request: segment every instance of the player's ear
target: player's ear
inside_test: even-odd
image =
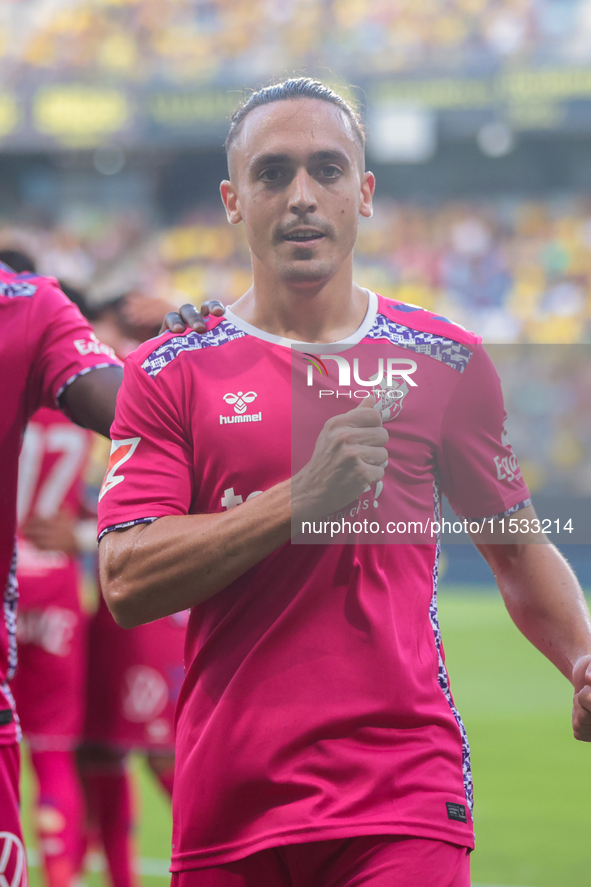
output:
[[[375,178],[374,174],[368,171],[363,174],[361,181],[361,199],[359,213],[363,216],[367,218],[371,217],[373,213],[373,208],[372,201],[375,188]]]
[[[238,224],[242,221],[242,217],[240,209],[238,196],[234,187],[230,181],[225,180],[220,183],[220,190],[221,198],[225,208],[228,220],[232,224]]]

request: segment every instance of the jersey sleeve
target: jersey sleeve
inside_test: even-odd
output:
[[[506,437],[505,426],[506,417],[500,380],[492,361],[482,346],[477,346],[448,404],[442,423],[440,449],[437,455],[437,468],[442,491],[447,497],[456,514],[471,520],[479,520],[505,516],[532,503],[516,457]]]
[[[153,380],[131,357],[125,364],[123,383],[118,395],[115,419],[111,431],[112,444],[108,468],[99,494],[98,515],[99,540],[107,532],[154,520],[165,515],[184,515],[189,513],[194,479],[192,447],[180,420],[177,405],[180,392],[167,389],[160,376]]]
[[[90,325],[77,308],[61,291],[56,282],[50,279],[43,279],[33,303],[31,321],[35,352],[35,377],[39,392],[39,405],[53,407],[60,406],[60,397],[69,385],[82,374],[106,366],[121,366],[112,349],[100,342],[96,337]]]

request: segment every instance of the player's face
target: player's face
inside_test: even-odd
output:
[[[318,99],[297,99],[277,102],[256,108],[245,118],[242,129],[230,150],[229,162],[231,181],[222,183],[221,190],[229,221],[234,224],[244,222],[256,272],[258,263],[289,285],[303,288],[316,287],[328,281],[351,255],[356,240],[359,215],[370,216],[374,181],[373,174],[363,172],[363,153],[347,117],[335,106]]]

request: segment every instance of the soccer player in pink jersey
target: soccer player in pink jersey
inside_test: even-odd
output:
[[[133,748],[144,753],[148,765],[167,794],[171,797],[174,772],[174,709],[184,675],[183,652],[187,613],[183,612],[128,631],[118,627],[101,598],[98,610],[89,621],[87,695],[83,740],[78,752],[78,761],[85,794],[90,836],[104,848],[110,882],[116,887],[129,887],[136,883],[133,796],[128,764],[129,753]],[[121,359],[132,350],[130,335],[142,341],[153,336],[167,307],[165,302],[144,297],[137,293],[132,296],[133,318],[128,315],[130,296],[121,297],[97,307],[92,313],[95,332]],[[102,442],[98,442],[93,461],[100,463],[101,481],[108,459],[108,448],[100,452]]]
[[[76,307],[61,293],[55,281],[29,273],[15,274],[7,265],[0,265],[0,313],[2,320],[2,342],[0,348],[0,374],[2,389],[2,427],[1,442],[2,464],[0,526],[0,581],[3,586],[3,618],[0,623],[0,803],[0,849],[7,854],[5,874],[9,884],[19,885],[27,878],[18,813],[18,743],[20,728],[8,682],[15,676],[17,662],[15,633],[17,600],[15,544],[18,460],[25,425],[39,407],[59,407],[81,424],[108,436],[115,400],[121,377],[120,365],[111,350],[98,341]]]
[[[230,224],[244,223],[252,255],[253,285],[204,335],[167,335],[146,343],[128,358],[113,428],[111,457],[99,504],[101,576],[106,600],[120,624],[128,627],[191,607],[186,645],[186,676],[177,708],[177,760],[173,801],[173,884],[177,887],[418,887],[468,887],[472,826],[472,790],[468,741],[450,692],[436,614],[438,544],[293,544],[290,530],[347,507],[349,514],[404,506],[408,513],[437,520],[442,491],[458,513],[471,519],[534,518],[529,494],[503,433],[504,411],[498,378],[477,337],[431,312],[380,297],[352,282],[352,256],[359,216],[370,216],[375,177],[364,169],[364,134],[354,110],[325,85],[301,77],[254,93],[234,116],[227,141],[229,178],[220,188]],[[573,730],[578,739],[591,740],[591,628],[581,589],[559,552],[549,544],[532,545],[480,543],[516,625],[575,685]],[[379,342],[389,365],[406,368],[376,400],[372,394],[326,421],[304,465],[293,474],[290,457],[292,381],[304,372],[303,358],[345,366],[347,352]],[[499,473],[495,460],[507,459],[516,470]]]
[[[85,694],[87,618],[82,607],[78,557],[85,516],[83,474],[94,439],[93,434],[69,421],[60,411],[44,407],[36,412],[26,430],[19,464],[17,574],[19,597],[17,632],[19,667],[11,685],[24,734],[27,740],[38,785],[35,814],[41,860],[49,887],[70,887],[79,870],[82,847],[83,799],[77,772],[75,751],[82,732]],[[91,533],[97,521],[90,518]]]
[[[77,423],[107,436],[113,419],[116,397],[121,380],[121,366],[109,348],[101,344],[76,307],[60,291],[55,280],[41,277],[29,272],[18,274],[0,262],[0,309],[2,340],[0,346],[0,374],[2,398],[0,449],[3,470],[0,482],[0,581],[2,585],[3,617],[0,621],[0,799],[0,857],[2,861],[2,875],[12,887],[26,885],[26,863],[19,817],[19,751],[20,727],[9,683],[15,676],[17,663],[16,632],[17,592],[15,543],[18,462],[24,427],[39,407],[59,408]],[[184,315],[196,331],[202,328],[201,315],[190,312]],[[166,317],[167,328],[174,329],[180,318],[173,314]]]
[[[135,883],[134,860],[132,788],[128,765],[129,752],[133,749],[144,752],[148,765],[167,794],[171,797],[174,772],[174,710],[184,675],[183,652],[187,613],[180,613],[128,631],[117,626],[102,597],[98,609],[89,623],[87,701],[83,743],[79,749],[79,765],[84,784],[89,819],[104,848],[110,877],[114,887],[129,887]],[[94,311],[93,326],[101,341],[107,342],[122,360],[130,352],[130,334],[142,342],[155,335],[167,305],[161,300],[150,299],[134,293],[103,304]],[[97,496],[109,456],[107,448],[100,455],[97,448],[94,454],[100,465],[100,480],[95,487]],[[139,323],[130,322],[129,314],[130,300],[133,308],[133,316]],[[150,313],[153,323],[147,323]]]

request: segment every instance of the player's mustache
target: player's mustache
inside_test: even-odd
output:
[[[287,236],[294,231],[303,228],[311,228],[319,232],[325,236],[330,237],[334,235],[334,226],[325,220],[318,219],[313,216],[309,216],[302,218],[289,220],[289,222],[279,223],[275,230],[274,235],[274,240],[280,240]]]

